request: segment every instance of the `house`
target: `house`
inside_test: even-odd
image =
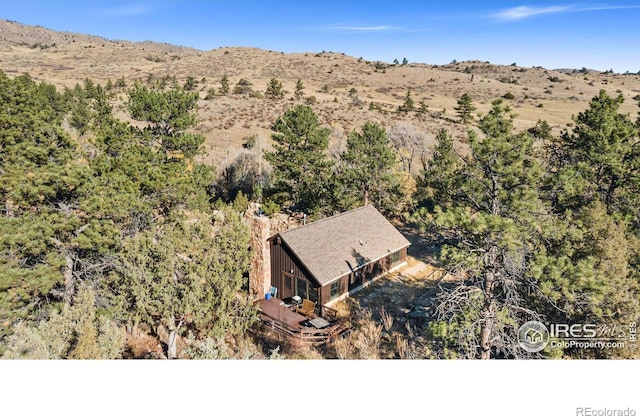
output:
[[[303,299],[308,299],[320,306],[319,312],[322,313],[322,307],[329,307],[339,300],[360,289],[376,278],[406,263],[407,249],[410,243],[384,216],[371,205],[362,207],[276,234],[268,238],[270,270],[270,286],[276,289],[277,297],[283,299],[298,296]]]

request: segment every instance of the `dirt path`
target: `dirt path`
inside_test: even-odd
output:
[[[422,261],[418,260],[414,260],[412,265],[408,264],[397,271],[398,273],[404,276],[412,276],[414,277],[419,276],[432,269],[434,267],[427,264]]]

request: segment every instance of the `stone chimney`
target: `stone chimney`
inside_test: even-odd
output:
[[[269,292],[271,285],[271,270],[269,242],[266,240],[270,237],[271,227],[271,222],[268,216],[261,215],[257,215],[259,207],[252,204],[245,215],[249,222],[250,232],[250,245],[252,253],[249,275],[249,294],[256,299],[264,298],[265,294]]]

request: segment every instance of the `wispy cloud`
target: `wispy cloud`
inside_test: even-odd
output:
[[[520,20],[535,16],[546,14],[551,14],[565,12],[571,10],[572,6],[559,6],[539,7],[520,6],[508,9],[507,9],[494,14],[493,17],[499,20],[508,20],[506,21]]]
[[[514,21],[521,20],[541,15],[564,13],[570,13],[596,11],[628,9],[635,9],[640,8],[640,5],[625,6],[600,4],[599,5],[587,6],[568,5],[566,6],[556,6],[538,7],[520,6],[506,9],[491,15],[492,18],[504,21]]]
[[[577,8],[574,10],[579,11],[585,11],[583,12],[592,11],[599,11],[614,10],[635,9],[639,9],[640,5],[626,5],[622,6],[618,5],[595,5],[593,6]]]

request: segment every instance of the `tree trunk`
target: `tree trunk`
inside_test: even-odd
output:
[[[177,358],[177,348],[176,341],[177,333],[175,329],[171,329],[169,332],[168,342],[167,355],[168,359],[173,359]]]
[[[65,288],[64,290],[63,301],[69,305],[72,301],[75,290],[75,283],[73,275],[73,271],[74,263],[73,258],[69,254],[65,254],[65,265],[62,270],[63,272]]]
[[[482,312],[482,317],[480,341],[480,359],[490,359],[492,346],[491,339],[495,324],[495,308],[494,293],[496,282],[496,268],[498,246],[491,246],[485,256],[485,263],[483,296],[484,298]]]
[[[174,326],[175,321],[172,317],[171,322],[172,328],[169,329],[169,334],[167,346],[167,359],[177,359],[177,333],[183,322],[181,318],[177,326]]]
[[[612,208],[614,198],[614,194],[617,188],[617,176],[614,175],[611,179],[611,180],[605,194],[605,203],[607,208],[607,212],[610,213],[613,211]]]
[[[487,294],[485,294],[485,301],[482,313],[481,336],[481,342],[480,359],[491,359],[491,337],[494,327],[494,303],[491,295],[488,297],[491,299],[487,299]],[[489,284],[492,278],[486,277],[486,283]]]

